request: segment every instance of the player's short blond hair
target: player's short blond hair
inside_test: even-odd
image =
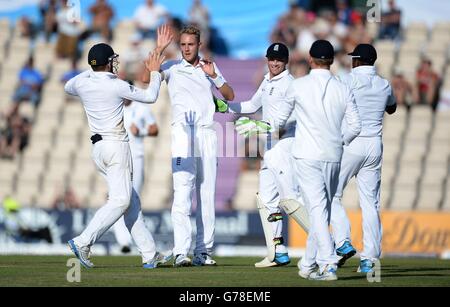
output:
[[[322,67],[327,66],[331,66],[333,64],[334,60],[335,59],[326,59],[312,58],[313,62],[317,65]]]
[[[185,27],[180,31],[180,37],[183,34],[187,34],[196,36],[197,40],[197,42],[200,42],[200,31],[197,27],[190,25]]]

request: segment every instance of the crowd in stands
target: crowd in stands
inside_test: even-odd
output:
[[[47,42],[55,42],[55,59],[72,62],[71,69],[60,77],[63,84],[81,72],[78,68],[78,64],[82,55],[83,45],[86,40],[93,37],[106,42],[113,42],[114,35],[113,19],[115,15],[114,8],[107,0],[97,0],[88,10],[91,16],[91,23],[88,27],[80,17],[68,14],[70,9],[68,0],[41,0],[39,4],[40,22],[34,22],[27,16],[21,17],[17,23],[20,37],[30,39],[31,47],[30,56],[19,73],[15,91],[11,99],[11,107],[6,110],[2,110],[2,124],[0,132],[0,157],[7,158],[12,158],[26,146],[25,137],[32,124],[30,119],[24,119],[18,120],[21,103],[30,103],[37,109],[41,98],[41,93],[47,77],[47,72],[40,71],[34,67],[33,48],[37,40],[43,40]],[[135,33],[129,39],[129,47],[120,56],[121,63],[119,75],[122,79],[133,81],[139,79],[143,68],[142,62],[148,54],[148,46],[144,42],[154,40],[156,36],[156,29],[160,24],[165,23],[170,25],[174,33],[178,33],[185,24],[193,24],[202,29],[203,55],[211,56],[210,46],[211,36],[209,11],[200,0],[193,0],[192,5],[189,10],[188,19],[184,21],[170,13],[165,7],[154,0],[143,0],[142,4],[137,7],[132,17]],[[166,59],[175,59],[181,56],[178,46],[179,37],[175,35],[174,41],[166,50]]]
[[[387,10],[382,12],[377,34],[373,34],[368,31],[367,10],[365,3],[361,6],[349,6],[350,0],[309,1],[301,0],[292,0],[288,11],[279,18],[270,36],[271,42],[282,42],[288,46],[291,52],[290,65],[290,71],[296,77],[300,77],[309,73],[309,67],[307,62],[308,52],[313,42],[318,39],[325,39],[330,41],[334,46],[336,53],[335,63],[332,68],[336,74],[349,71],[351,67],[351,61],[347,54],[359,43],[373,43],[380,40],[391,40],[401,43],[402,37],[401,19],[402,13],[393,0],[389,0]],[[411,84],[399,68],[395,68],[391,79],[394,89],[394,93],[400,105],[404,105],[408,108],[415,104],[429,104],[435,111],[439,98],[439,89],[441,82],[441,75],[433,68],[431,59],[423,57],[416,72],[415,83]]]

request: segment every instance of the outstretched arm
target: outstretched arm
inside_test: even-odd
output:
[[[147,89],[143,90],[133,86],[129,85],[125,82],[121,82],[119,88],[119,93],[120,97],[131,100],[133,100],[144,103],[154,103],[158,97],[161,81],[161,75],[159,72],[161,64],[164,60],[164,56],[163,56],[158,53],[152,53],[149,57],[145,63],[146,69],[150,72],[149,74],[150,83]]]

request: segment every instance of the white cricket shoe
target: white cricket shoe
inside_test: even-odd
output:
[[[176,255],[173,266],[176,267],[182,267],[191,266],[192,264],[191,259],[186,256],[187,255],[181,254],[177,254],[179,255]]]
[[[89,259],[91,254],[90,249],[90,247],[86,246],[79,246],[73,241],[75,240],[69,240],[68,243],[69,246],[72,251],[79,260],[82,265],[86,268],[90,268],[94,267],[94,264]]]
[[[172,258],[172,253],[166,255],[159,252],[156,252],[154,257],[153,258],[153,259],[148,262],[143,264],[143,268],[148,269],[153,269],[157,267],[162,264],[164,264],[171,260]]]
[[[337,269],[335,265],[326,265],[326,266],[321,273],[320,269],[310,274],[308,279],[310,280],[325,281],[334,281],[338,279],[336,273],[336,269]]]
[[[309,279],[310,275],[315,271],[318,270],[318,266],[316,263],[314,266],[310,267],[305,267],[300,264],[300,261],[298,266],[299,268],[299,276],[305,279]]]
[[[212,266],[216,265],[216,261],[212,259],[212,258],[209,254],[205,253],[200,253],[202,254],[198,254],[194,255],[193,263],[191,263],[195,266]]]
[[[275,262],[271,261],[266,257],[264,259],[256,263],[255,262],[255,267],[257,268],[261,268],[272,267],[279,265]]]

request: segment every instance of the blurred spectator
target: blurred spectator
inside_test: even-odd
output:
[[[63,211],[63,210],[67,210],[76,209],[80,208],[80,203],[74,191],[71,187],[67,187],[60,193],[56,196],[52,206],[55,209]]]
[[[75,59],[73,59],[71,65],[71,69],[67,72],[62,75],[60,81],[64,84],[72,78],[76,76],[82,72],[78,69],[78,61]]]
[[[57,0],[41,0],[39,7],[41,18],[42,28],[45,34],[45,38],[48,43],[52,35],[58,31],[57,26],[56,13],[57,15]]]
[[[278,22],[271,34],[271,43],[280,42],[286,45],[289,49],[293,49],[295,48],[296,40],[296,32],[293,27],[291,27],[287,20],[287,17],[283,16],[278,20]]]
[[[304,76],[308,74],[310,70],[310,67],[308,62],[304,59],[296,61],[291,61],[290,63],[289,70],[292,75],[295,78],[299,78]]]
[[[401,21],[401,10],[397,8],[394,0],[389,0],[389,7],[388,11],[382,13],[381,18],[381,22],[379,36],[380,39],[389,39],[394,40],[398,38],[400,33]]]
[[[5,129],[1,133],[2,137],[0,137],[0,158],[14,159],[17,153],[22,151],[28,144],[29,135],[31,130],[31,124],[28,118],[24,117],[19,114],[18,109],[14,109],[13,113],[9,114],[6,120],[7,124]]]
[[[350,25],[352,21],[352,10],[349,6],[348,4],[348,0],[336,0],[336,7],[337,17],[338,21],[346,25]]]
[[[114,12],[111,6],[107,2],[106,0],[98,0],[90,7],[89,11],[92,16],[92,23],[90,31],[93,33],[100,33],[103,38],[108,41],[112,41],[112,32],[111,28],[110,23],[114,15]]]
[[[130,45],[120,57],[121,61],[119,77],[124,80],[130,80],[134,81],[139,79],[140,74],[144,68],[143,62],[147,56],[148,52],[142,45],[141,38],[139,34],[135,33],[130,39]]]
[[[19,83],[13,97],[13,101],[16,105],[16,108],[18,108],[19,103],[25,100],[30,100],[32,104],[36,107],[40,104],[42,86],[45,80],[41,73],[36,69],[34,67],[34,60],[31,56],[19,73]]]
[[[415,100],[416,96],[415,94],[416,92],[410,82],[405,78],[402,70],[398,68],[394,69],[394,74],[392,78],[391,83],[393,89],[394,95],[399,106],[403,106],[409,109]]]
[[[134,19],[138,33],[141,34],[142,39],[148,38],[151,39],[155,39],[157,27],[161,24],[163,19],[166,19],[170,16],[167,10],[164,6],[154,3],[154,0],[146,0],[146,4],[143,4],[137,8],[134,14]]]
[[[419,103],[420,104],[427,104],[431,106],[435,111],[439,97],[440,76],[433,70],[431,60],[427,59],[422,59],[421,63],[417,71],[416,75]]]
[[[22,16],[19,20],[18,24],[20,36],[24,38],[28,38],[32,40],[36,37],[38,30],[36,26],[28,17],[24,16]]]
[[[63,85],[72,78],[76,76],[82,72],[82,71],[78,69],[78,60],[76,59],[72,59],[71,68],[70,70],[66,72],[61,76],[60,80]],[[71,95],[65,94],[66,102],[68,101],[72,101],[77,100],[76,97]]]
[[[53,243],[55,237],[52,233],[52,229],[56,229],[55,224],[48,213],[41,209],[37,208],[22,208],[18,202],[18,201],[9,196],[4,198],[3,203],[4,222],[6,233],[17,242],[38,242],[43,240],[49,243]]]
[[[57,18],[58,28],[58,38],[56,47],[56,51],[57,57],[62,58],[78,58],[78,51],[77,47],[78,43],[78,38],[83,31],[79,20],[69,18],[68,16],[70,16],[69,11],[71,9],[66,1],[62,0],[62,9],[58,11],[56,18]]]
[[[210,17],[208,9],[203,5],[201,0],[193,0],[192,5],[189,10],[189,18],[188,22],[201,30],[202,43],[204,47],[209,47],[210,39]]]

